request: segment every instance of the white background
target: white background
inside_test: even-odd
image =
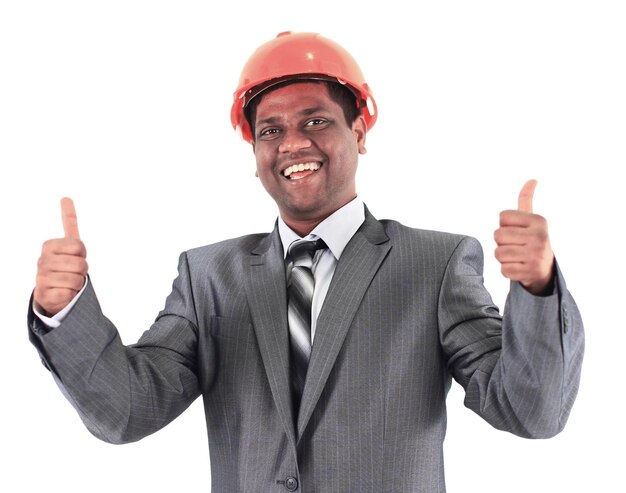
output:
[[[255,178],[252,150],[229,127],[230,102],[243,63],[256,47],[284,30],[317,31],[345,46],[359,62],[378,102],[380,117],[368,140],[358,177],[358,192],[378,218],[396,218],[408,225],[470,234],[482,240],[486,255],[485,282],[501,308],[508,288],[491,253],[499,210],[515,207],[518,191],[527,178],[539,179],[534,209],[548,218],[554,249],[585,320],[588,346],[579,396],[564,433],[551,440],[529,441],[492,429],[463,406],[461,388],[455,383],[448,399],[449,427],[445,450],[449,492],[624,492],[624,380],[618,378],[624,353],[624,239],[623,170],[626,163],[626,17],[621,1],[491,1],[414,3],[395,1],[241,2],[35,1],[3,1],[0,7],[0,208],[2,225],[0,302],[4,324],[1,352],[0,491],[210,491],[209,457],[200,400],[166,429],[133,445],[111,446],[92,438],[56,387],[27,340],[25,316],[42,241],[62,234],[58,202],[64,194],[74,197],[93,281],[105,313],[117,324],[124,342],[133,343],[154,319],[171,287],[180,250],[234,236],[271,229],[277,209]]]

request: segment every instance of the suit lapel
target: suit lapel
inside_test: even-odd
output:
[[[297,439],[301,437],[315,408],[353,319],[372,280],[391,247],[382,225],[366,210],[366,218],[364,223],[347,245],[338,263],[317,322],[317,326],[297,423]]]
[[[272,233],[264,238],[248,257],[246,265],[245,288],[251,314],[262,358],[274,400],[290,442],[295,447],[295,428],[289,380],[289,348],[287,315],[285,271],[282,247],[277,229]]]

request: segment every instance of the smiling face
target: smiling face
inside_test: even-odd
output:
[[[365,153],[365,142],[366,126],[363,117],[357,117],[351,125],[347,124],[342,107],[332,99],[325,83],[298,82],[269,91],[263,95],[256,109],[254,142],[253,147],[257,164],[257,173],[264,187],[277,204],[282,218],[293,230],[302,235],[308,234],[314,227],[331,214],[356,197],[355,178],[359,153]]]

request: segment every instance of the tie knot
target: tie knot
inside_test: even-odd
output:
[[[306,266],[310,268],[314,255],[317,250],[327,248],[325,242],[320,238],[314,241],[310,240],[296,240],[289,246],[288,255],[292,261],[294,266]]]

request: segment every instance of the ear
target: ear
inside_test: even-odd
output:
[[[352,130],[356,136],[359,154],[366,154],[367,151],[365,147],[367,128],[364,117],[359,115],[354,121],[352,126]]]

